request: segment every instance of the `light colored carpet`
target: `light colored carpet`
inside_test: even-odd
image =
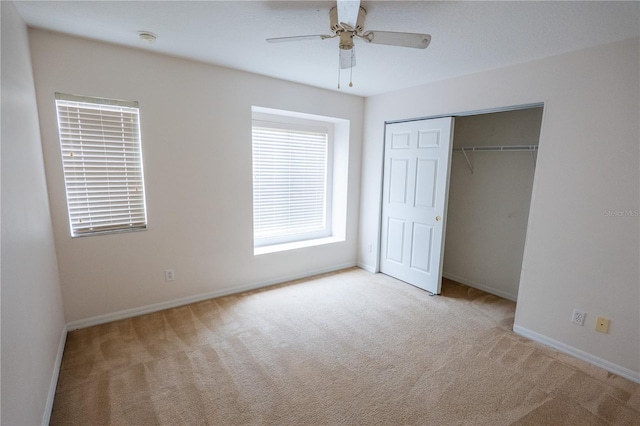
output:
[[[515,303],[447,280],[441,296],[430,297],[428,293],[381,274],[371,274],[356,268],[255,291],[206,301],[72,332],[68,336],[51,421],[55,425],[77,424],[304,425],[391,425],[395,424],[560,425],[640,424],[640,386],[587,364],[517,336],[511,331]]]

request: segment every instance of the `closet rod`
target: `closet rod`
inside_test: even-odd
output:
[[[452,149],[455,151],[538,151],[538,145],[513,145],[511,146],[484,146],[462,147],[456,147]]]
[[[517,151],[530,152],[531,154],[534,167],[536,166],[536,160],[534,154],[534,152],[538,151],[538,145],[513,145],[511,146],[485,146],[463,147],[457,147],[452,149],[455,151],[461,151],[464,156],[471,173],[472,174],[474,173],[474,169],[468,156],[467,155],[467,151],[472,151],[470,152],[479,151]]]

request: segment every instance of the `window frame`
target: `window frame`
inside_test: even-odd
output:
[[[142,231],[148,229],[142,148],[142,138],[140,126],[140,111],[138,102],[55,93],[55,102],[60,154],[70,234],[72,238]],[[103,201],[86,202],[72,201],[74,191],[85,189],[85,200],[90,200],[92,192],[112,193],[115,186],[126,194],[113,198],[125,204],[113,207],[111,200]],[[92,161],[105,167],[101,180],[91,179],[88,170],[84,166],[90,162],[84,154],[88,146],[92,149]],[[109,142],[103,128],[109,124],[109,119],[119,115],[124,118],[135,119],[129,123],[122,122],[120,133],[114,132]],[[81,135],[82,126],[89,127],[88,117],[81,118],[80,114],[89,115],[91,110],[98,112],[99,120],[91,124],[95,129],[87,132],[87,140],[72,138],[74,129]],[[90,218],[92,209],[94,213],[98,210],[98,216],[108,222],[97,225],[89,219],[87,225],[79,225],[85,219]],[[63,112],[63,108],[78,108],[75,129],[70,125],[72,118],[68,111]],[[75,152],[82,152],[80,156],[82,166],[76,165],[64,157],[70,149],[69,157],[74,157]],[[110,181],[114,176],[122,179],[125,183],[114,184]],[[115,167],[123,170],[111,175],[108,167]],[[117,220],[118,215],[126,217],[130,220]],[[95,145],[100,145],[99,136],[100,132],[102,136],[102,147]],[[120,148],[113,145],[120,142],[118,138],[122,140]],[[114,166],[121,160],[124,166]],[[107,118],[100,116],[106,111]],[[102,195],[103,200],[110,195]],[[98,190],[99,185],[106,189]],[[104,152],[98,153],[101,148]]]
[[[333,235],[332,213],[333,209],[334,137],[334,123],[326,121],[269,113],[254,111],[252,115],[252,197],[253,201],[252,206],[252,217],[254,226],[252,235],[256,254],[270,251],[270,248],[293,248],[299,243],[317,242],[329,238]],[[324,229],[319,231],[301,232],[268,237],[256,238],[255,227],[256,218],[255,203],[255,172],[254,143],[253,132],[254,127],[270,128],[306,132],[323,133],[327,134],[327,147],[325,160],[324,205]]]

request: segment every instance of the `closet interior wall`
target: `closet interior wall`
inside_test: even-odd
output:
[[[452,157],[443,273],[445,277],[514,301],[517,298],[537,154],[529,151],[484,151],[466,152],[473,169],[473,174],[462,151],[454,150]],[[538,146],[543,108],[539,107],[496,113],[456,117],[453,148],[492,146]]]

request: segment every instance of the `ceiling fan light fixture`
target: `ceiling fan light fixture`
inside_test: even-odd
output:
[[[353,33],[352,33],[344,31],[339,33],[340,40],[339,44],[339,48],[343,50],[351,50],[353,47]]]

